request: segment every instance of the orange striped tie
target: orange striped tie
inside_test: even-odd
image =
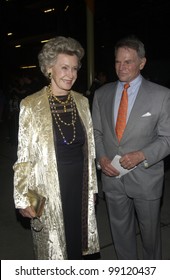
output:
[[[116,126],[115,128],[117,137],[120,143],[120,141],[124,132],[124,130],[126,126],[126,122],[128,106],[128,95],[127,90],[130,86],[129,84],[125,84],[124,86],[124,90],[123,90],[121,99],[119,107],[117,119]]]

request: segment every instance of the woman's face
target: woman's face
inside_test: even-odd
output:
[[[52,84],[53,94],[58,93],[59,93],[63,94],[63,90],[64,92],[68,92],[71,89],[77,78],[77,74],[79,67],[78,61],[78,57],[75,55],[59,54],[56,61],[56,64],[51,68],[50,69],[52,79],[51,80]]]

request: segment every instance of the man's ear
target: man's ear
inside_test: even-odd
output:
[[[142,58],[141,61],[140,65],[140,69],[141,71],[144,67],[146,63],[146,58]]]

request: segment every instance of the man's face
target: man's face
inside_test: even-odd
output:
[[[144,67],[146,62],[146,58],[140,58],[135,50],[130,48],[120,47],[117,51],[115,59],[115,67],[116,73],[120,81],[125,82],[129,82],[133,80],[138,76],[140,72]]]

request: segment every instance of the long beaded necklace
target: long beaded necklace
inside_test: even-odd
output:
[[[64,144],[70,145],[71,144],[75,141],[76,137],[76,126],[77,112],[75,103],[70,93],[66,101],[64,101],[59,100],[57,97],[52,94],[51,86],[50,84],[47,88],[48,97],[50,106],[51,108],[52,114],[57,125],[59,131],[63,139]],[[71,110],[70,108],[71,114],[71,122],[67,122],[62,119],[57,109],[57,106],[56,101],[60,104],[64,106],[64,113],[67,112],[67,108],[66,106],[70,104]],[[67,141],[65,136],[61,128],[61,125],[59,124],[62,124],[69,127],[70,126],[72,126],[73,130],[73,135],[72,140],[68,141]]]
[[[55,96],[53,94],[53,98],[59,103],[62,104],[64,108],[64,112],[68,112],[67,111],[66,107],[70,101],[71,96],[69,93],[68,96],[66,100],[64,101],[63,101],[59,99]]]

